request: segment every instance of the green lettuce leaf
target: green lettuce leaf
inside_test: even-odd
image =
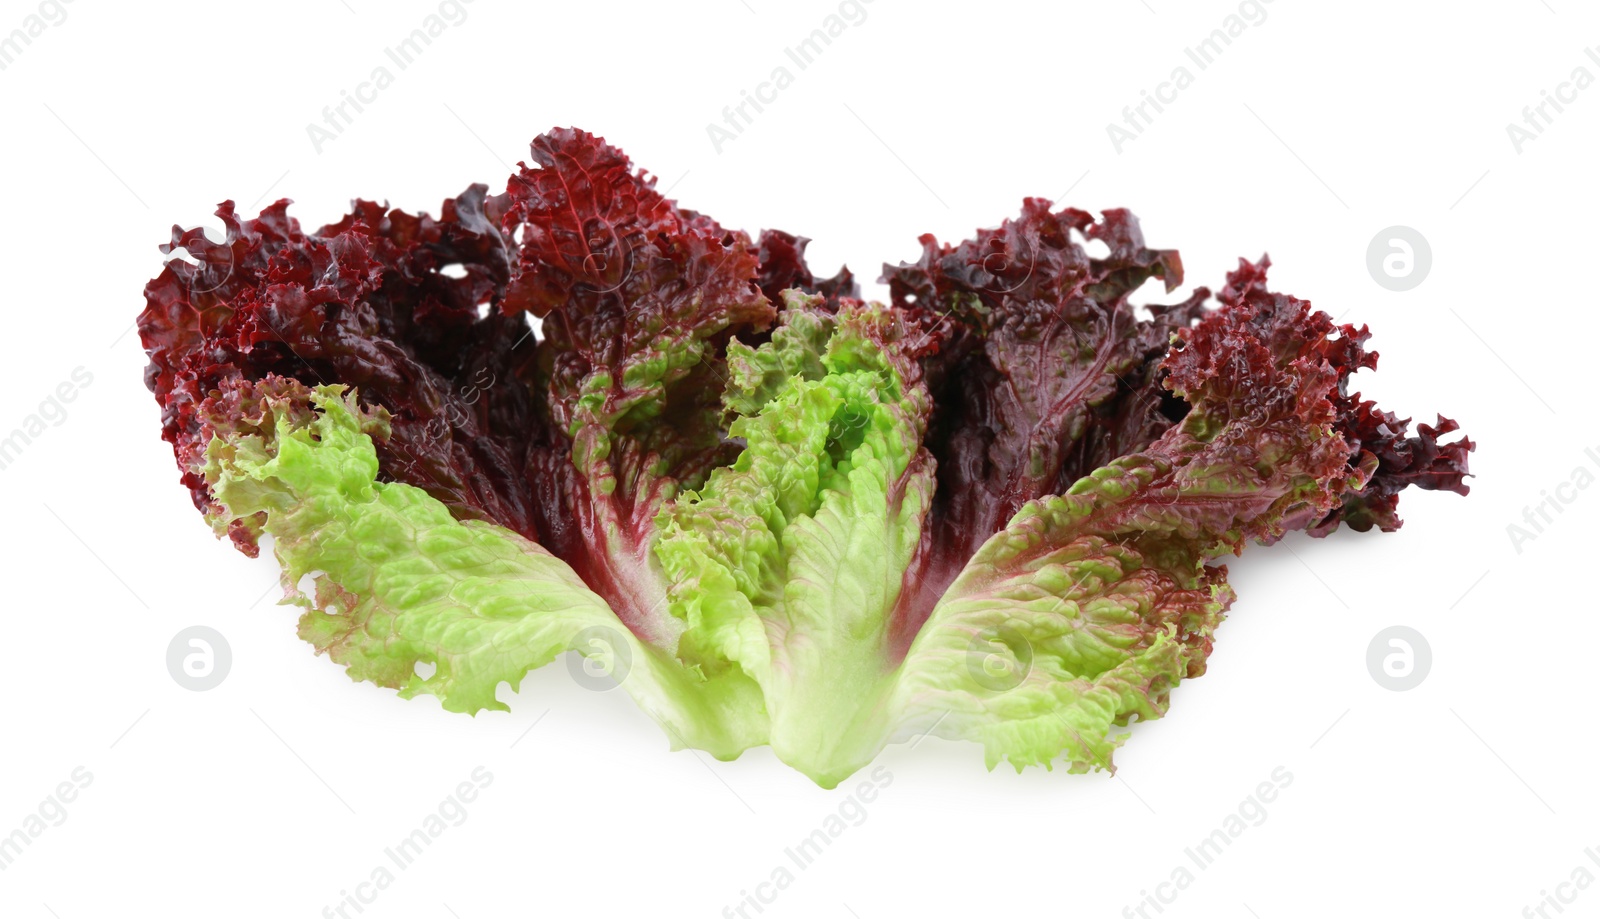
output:
[[[271,534],[287,597],[305,609],[299,635],[348,669],[351,678],[397,689],[402,697],[433,694],[448,711],[506,710],[495,694],[501,682],[517,691],[523,675],[567,651],[598,657],[645,711],[668,729],[677,746],[690,745],[729,759],[766,736],[766,717],[753,683],[737,672],[700,679],[655,647],[638,639],[566,563],[513,530],[476,520],[456,520],[445,505],[416,486],[379,481],[373,434],[382,435],[387,422],[382,413],[365,410],[342,386],[305,387],[276,377],[231,391],[229,412],[213,414],[214,437],[206,452],[204,476],[228,514],[255,519],[260,531]],[[316,588],[309,596],[297,585],[314,574]],[[417,673],[419,663],[435,667],[426,678]]]
[[[824,312],[821,299],[790,295],[782,325],[768,345],[738,353],[727,402],[738,413],[729,430],[748,444],[734,465],[716,470],[701,490],[685,493],[663,515],[657,552],[670,581],[672,609],[707,639],[704,651],[722,665],[736,665],[759,682],[772,720],[770,742],[779,757],[829,787],[869,760],[883,741],[894,656],[891,620],[933,491],[932,464],[921,443],[928,410],[926,390],[909,385],[883,348],[906,333],[883,307],[847,307],[835,317]]]

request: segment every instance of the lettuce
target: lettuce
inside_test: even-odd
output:
[[[1352,374],[1377,364],[1367,333],[1266,287],[1267,260],[1239,263],[1215,298],[1203,287],[1180,303],[1134,306],[1131,295],[1152,278],[1175,290],[1184,272],[1177,252],[1147,248],[1131,213],[1092,214],[1028,198],[1019,216],[954,247],[924,236],[918,261],[885,268],[889,303],[863,302],[847,269],[823,280],[804,264],[805,239],[770,229],[753,238],[667,200],[615,147],[578,130],[543,134],[500,196],[474,185],[431,218],[360,201],[342,221],[306,234],[278,202],[247,221],[222,204],[225,240],[175,228],[168,250],[187,250],[148,285],[139,328],[151,362],[146,374],[185,485],[210,524],[251,555],[269,534],[288,601],[303,606],[299,634],[361,681],[435,698],[450,712],[505,708],[496,691],[568,651],[598,660],[671,739],[727,760],[760,743],[826,788],[846,779],[889,744],[927,733],[982,743],[987,762],[1106,771],[1130,721],[1162,717],[1179,682],[1203,674],[1217,628],[1234,597],[1219,559],[1298,530],[1397,529],[1397,495],[1406,485],[1464,493],[1470,440],[1439,442],[1456,424],[1410,425],[1348,391]]]

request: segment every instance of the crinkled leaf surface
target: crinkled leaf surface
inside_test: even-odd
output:
[[[1450,418],[1416,428],[1350,390],[1354,373],[1377,366],[1368,333],[1267,288],[1267,261],[1241,261],[1219,290],[1164,304],[1135,302],[1146,282],[1180,283],[1178,253],[1148,247],[1131,213],[1092,214],[1028,198],[1021,215],[956,246],[923,237],[919,260],[885,269],[890,303],[862,303],[848,269],[823,279],[805,265],[805,238],[769,229],[753,238],[667,200],[617,149],[580,130],[543,134],[500,196],[474,185],[433,218],[358,200],[344,220],[305,234],[280,202],[248,221],[223,204],[224,240],[176,228],[168,251],[184,249],[148,287],[139,329],[152,362],[147,372],[184,484],[213,526],[250,554],[270,534],[288,599],[304,607],[299,634],[361,681],[436,698],[451,712],[503,708],[496,691],[569,650],[600,662],[679,745],[730,758],[761,743],[825,787],[842,781],[891,743],[928,733],[982,744],[987,762],[1108,770],[1130,723],[1164,716],[1180,681],[1201,676],[1232,594],[1221,558],[1290,533],[1398,528],[1397,496],[1406,486],[1464,492],[1471,440],[1441,441],[1458,427]]]

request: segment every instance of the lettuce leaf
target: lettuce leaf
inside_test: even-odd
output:
[[[278,203],[246,222],[223,204],[224,241],[176,229],[172,245],[189,251],[149,284],[140,329],[152,362],[147,373],[185,484],[213,526],[249,553],[270,534],[287,600],[302,607],[300,635],[359,681],[437,698],[447,711],[503,710],[497,690],[568,651],[598,660],[671,739],[727,759],[760,744],[823,786],[835,786],[893,743],[926,733],[983,744],[986,762],[1107,771],[1130,723],[1164,716],[1180,681],[1201,676],[1233,593],[1220,558],[1296,531],[1395,529],[1398,493],[1408,485],[1464,493],[1470,440],[1441,443],[1453,420],[1417,428],[1350,392],[1352,375],[1377,364],[1368,335],[1266,285],[1267,260],[1239,263],[1215,298],[1204,287],[1177,304],[1132,302],[1145,282],[1181,283],[1178,253],[1146,247],[1136,219],[1123,210],[1094,215],[1028,198],[1020,216],[954,247],[925,236],[919,261],[885,269],[889,304],[861,302],[848,269],[821,280],[804,263],[805,238],[770,229],[753,238],[675,205],[603,139],[569,128],[542,135],[501,196],[474,185],[433,219],[358,201],[345,220],[306,235]]]
[[[272,536],[287,599],[307,610],[300,620],[299,635],[348,669],[349,676],[399,690],[401,697],[433,694],[448,711],[506,710],[494,695],[503,681],[516,691],[524,674],[567,651],[600,656],[638,703],[683,742],[729,758],[764,737],[766,717],[753,685],[736,671],[717,679],[700,679],[630,632],[600,597],[548,550],[504,527],[473,519],[457,520],[446,505],[412,485],[377,481],[379,463],[374,438],[388,435],[387,412],[366,410],[342,385],[306,386],[271,375],[259,383],[235,383],[227,394],[228,411],[211,414],[213,434],[201,472],[217,501],[235,515],[261,515],[261,528]],[[308,596],[297,585],[310,574],[316,589]],[[435,667],[426,679],[417,673],[418,663]]]

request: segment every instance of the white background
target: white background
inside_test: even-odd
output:
[[[915,257],[919,232],[954,240],[1015,213],[1026,194],[1087,208],[1132,207],[1152,245],[1181,248],[1191,284],[1217,284],[1237,257],[1271,252],[1275,285],[1373,330],[1383,363],[1359,387],[1404,416],[1454,415],[1477,441],[1472,496],[1408,492],[1403,531],[1291,539],[1230,565],[1238,598],[1204,678],[1180,686],[1167,719],[1135,728],[1113,777],[984,770],[979,748],[934,740],[881,755],[893,783],[761,916],[876,919],[910,915],[1127,915],[1280,765],[1293,784],[1161,914],[1169,917],[1520,916],[1600,847],[1594,773],[1594,535],[1600,489],[1580,490],[1551,527],[1517,551],[1506,528],[1593,459],[1595,155],[1600,89],[1588,88],[1518,153],[1505,128],[1588,60],[1583,44],[1600,41],[1600,13],[1574,0],[1449,4],[1278,0],[1204,72],[1182,54],[1239,8],[1226,0],[952,4],[878,0],[720,154],[705,129],[838,8],[826,0],[610,4],[477,2],[319,154],[305,132],[438,5],[370,0],[190,5],[77,0],[0,73],[6,269],[0,435],[21,424],[78,366],[93,375],[61,420],[0,472],[7,576],[0,835],[17,828],[80,765],[94,781],[0,876],[0,913],[10,918],[322,916],[480,764],[494,782],[363,916],[474,919],[543,915],[724,916],[852,793],[855,781],[826,793],[758,748],[730,764],[679,751],[622,694],[583,691],[560,662],[528,678],[511,711],[468,718],[349,679],[294,636],[294,612],[272,605],[276,567],[215,541],[180,488],[131,325],[171,224],[213,226],[214,203],[229,196],[250,212],[283,195],[308,227],[335,220],[355,195],[429,211],[474,180],[499,187],[540,130],[575,123],[620,145],[686,205],[753,232],[771,225],[813,237],[812,266],[825,274],[846,260],[879,297],[878,264]],[[167,675],[165,648],[179,629],[213,626],[232,644],[233,671],[216,690],[190,693]],[[1432,243],[1432,272],[1414,291],[1383,290],[1365,268],[1368,241],[1394,223],[1415,227]],[[1391,693],[1368,676],[1367,643],[1395,623],[1426,635],[1435,664],[1420,688]],[[1185,63],[1195,81],[1119,154],[1105,126]],[[1597,915],[1600,888],[1565,887],[1572,915]],[[6,0],[0,33],[22,25],[38,5]]]

